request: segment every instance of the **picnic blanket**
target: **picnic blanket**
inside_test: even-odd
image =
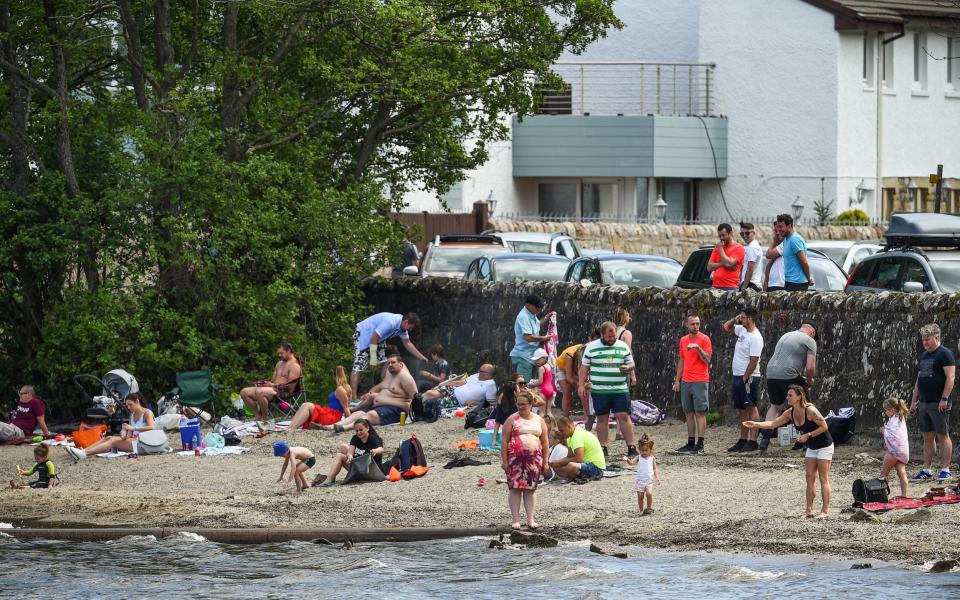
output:
[[[896,496],[892,498],[886,503],[878,502],[863,503],[860,507],[869,512],[882,513],[890,510],[903,509],[914,509],[939,505],[960,503],[960,495],[947,495],[925,500]]]
[[[202,456],[216,456],[239,455],[250,450],[248,448],[237,446],[227,446],[222,448],[208,447],[203,448],[199,451]],[[177,452],[177,455],[182,456],[196,456],[193,450],[183,451]]]

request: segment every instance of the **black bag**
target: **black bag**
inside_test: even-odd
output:
[[[855,504],[860,504],[874,502],[878,502],[885,503],[889,501],[890,492],[888,483],[882,479],[870,479],[866,480],[858,479],[853,482],[852,493]]]
[[[841,409],[841,414],[849,412],[849,416],[837,416],[826,419],[828,430],[835,445],[843,445],[850,442],[855,432],[856,415],[854,411],[845,409]]]
[[[427,461],[421,443],[414,435],[409,440],[403,440],[400,444],[396,452],[389,462],[385,463],[383,467],[383,472],[388,473],[391,467],[396,467],[401,474],[407,471],[413,466],[427,466]]]
[[[493,417],[493,409],[488,403],[484,402],[484,403],[476,407],[465,415],[464,426],[465,429],[477,428],[481,428],[485,427],[486,421]]]
[[[430,400],[424,401],[421,393],[415,394],[411,403],[411,411],[416,422],[432,423],[437,421],[440,416],[440,404],[439,400]]]
[[[353,482],[370,481],[380,482],[385,480],[386,476],[369,453],[364,455],[356,456],[351,462],[350,467],[343,481],[344,484]]]

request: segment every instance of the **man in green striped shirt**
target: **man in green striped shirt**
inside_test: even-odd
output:
[[[607,444],[609,435],[608,416],[610,412],[614,413],[628,447],[628,456],[632,457],[638,454],[634,441],[634,431],[630,417],[631,399],[628,381],[630,372],[634,369],[634,361],[629,347],[622,341],[617,339],[616,326],[613,322],[606,322],[601,325],[601,339],[589,343],[585,348],[579,374],[579,393],[581,398],[586,398],[589,391],[597,421],[597,436],[601,444],[605,456],[609,456]]]

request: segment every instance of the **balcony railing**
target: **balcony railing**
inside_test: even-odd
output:
[[[715,116],[714,72],[716,65],[712,63],[675,63],[588,61],[562,61],[555,64],[553,70],[570,86],[565,90],[555,90],[548,94],[540,110],[540,114],[591,115],[606,116],[623,115],[696,116]]]

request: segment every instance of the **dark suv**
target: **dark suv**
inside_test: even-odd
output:
[[[840,267],[825,255],[812,249],[808,249],[807,256],[814,282],[814,291],[842,291],[846,282],[846,275]],[[693,251],[687,259],[676,283],[677,287],[688,289],[703,289],[712,287],[711,273],[706,268],[714,245],[701,247]],[[764,258],[758,268],[764,269],[766,262]],[[762,247],[763,257],[767,251],[767,247]]]
[[[882,250],[860,262],[850,275],[845,291],[860,291],[942,292],[947,293],[960,292],[960,216],[934,213],[907,213],[892,216],[885,236],[888,244]]]

